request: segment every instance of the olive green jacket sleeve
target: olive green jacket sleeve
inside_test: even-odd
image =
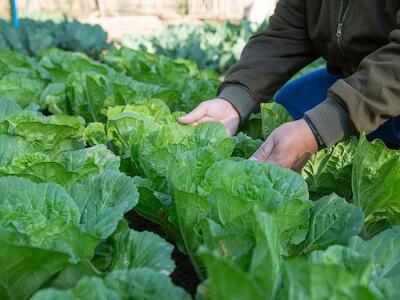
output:
[[[230,69],[225,79],[218,92],[218,96],[231,102],[233,106],[237,109],[242,119],[246,119],[250,114],[258,109],[261,101],[270,100],[279,88],[291,78],[295,73],[318,57],[309,38],[307,27],[305,1],[297,0],[279,0],[275,13],[270,19],[268,28],[253,36],[249,41],[243,51],[239,62]]]
[[[367,56],[362,60],[356,73],[351,76],[336,82],[330,89],[328,93],[328,97],[325,101],[305,114],[310,119],[314,126],[321,136],[327,146],[336,143],[351,132],[350,127],[354,126],[356,132],[363,132],[370,133],[376,129],[387,120],[400,115],[400,29],[396,29],[390,33],[390,43]],[[339,112],[327,113],[332,111],[330,103],[339,103],[349,115],[349,119],[346,124],[342,121],[346,118]],[[331,132],[328,128],[340,124],[349,127],[341,132],[336,131],[336,135]],[[400,11],[397,15],[400,22]]]

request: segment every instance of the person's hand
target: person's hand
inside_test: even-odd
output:
[[[318,144],[314,135],[311,129],[305,120],[300,120],[286,123],[274,130],[262,145],[250,159],[259,161],[272,163],[286,168],[290,168],[299,172],[311,156],[313,154],[318,150]]]
[[[217,98],[210,100],[203,102],[192,111],[179,119],[179,123],[186,125],[196,125],[208,121],[214,121],[221,122],[227,129],[230,135],[236,134],[240,121],[240,117],[238,113],[231,103],[223,99]]]

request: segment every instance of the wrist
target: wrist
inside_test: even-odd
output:
[[[220,100],[224,102],[224,107],[226,107],[226,113],[233,118],[238,119],[239,122],[240,120],[240,114],[239,112],[231,102],[227,100],[222,98],[217,98]]]
[[[323,142],[324,146],[328,147],[338,142],[344,138],[357,132],[344,104],[338,99],[329,96],[327,99],[310,110],[305,113],[308,119],[320,136]]]
[[[259,104],[252,96],[248,89],[243,86],[239,85],[225,85],[220,89],[217,97],[225,100],[230,103],[238,113],[241,122],[244,122],[252,113],[256,112],[259,108]]]
[[[318,145],[318,149],[326,148],[325,147],[325,145],[320,135],[315,127],[311,121],[308,117],[309,116],[304,116],[303,119],[307,124],[311,130]]]
[[[320,149],[320,143],[319,145],[318,139],[314,133],[311,127],[305,119],[301,119],[296,122],[299,122],[300,129],[300,133],[301,133],[305,148],[306,148],[306,152],[313,154],[318,151],[319,147]]]

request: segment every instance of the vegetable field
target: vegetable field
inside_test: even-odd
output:
[[[223,73],[240,58],[241,51],[250,37],[260,29],[265,27],[266,24],[259,25],[251,23],[247,21],[243,21],[238,24],[227,22],[220,24],[205,23],[200,25],[194,24],[185,24],[171,25],[166,28],[158,36],[141,36],[135,35],[126,37],[122,40],[122,44],[126,47],[136,50],[144,50],[148,52],[166,56],[175,59],[189,59],[195,61],[200,68],[211,68]]]
[[[102,51],[111,47],[107,40],[107,33],[99,26],[94,26],[87,24],[83,24],[77,21],[70,21],[64,16],[64,20],[60,20],[56,23],[52,21],[37,21],[30,19],[20,19],[20,28],[16,29],[7,21],[0,19],[0,50],[11,50],[30,55],[36,55],[47,48],[55,47],[70,51],[76,51],[83,52],[93,57],[97,57]]]
[[[20,300],[77,299],[129,299],[168,300],[172,299],[255,300],[340,299],[395,300],[400,298],[400,162],[400,152],[388,149],[378,140],[370,142],[363,135],[318,152],[303,169],[301,174],[269,164],[247,160],[272,130],[290,118],[283,108],[273,103],[262,105],[260,114],[252,117],[237,136],[231,138],[220,123],[204,123],[195,127],[179,125],[176,120],[203,100],[213,97],[219,84],[218,75],[213,71],[199,69],[196,63],[123,48],[104,51],[96,61],[85,54],[47,48],[31,56],[10,50],[0,52],[0,225],[0,299]],[[172,275],[186,256],[198,276],[197,292],[186,290],[183,283]],[[155,232],[143,231],[136,221],[152,224]]]

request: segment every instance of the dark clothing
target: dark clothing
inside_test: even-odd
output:
[[[231,68],[219,90],[219,96],[230,101],[244,119],[258,109],[260,101],[271,99],[277,91],[299,70],[317,58],[322,56],[327,62],[329,70],[345,77],[337,81],[329,90],[326,100],[305,113],[326,146],[330,146],[348,135],[362,131],[370,133],[387,120],[400,114],[400,1],[396,0],[280,0],[267,28],[251,38],[243,51],[240,61]]]
[[[275,101],[284,106],[291,116],[296,120],[303,118],[305,112],[316,106],[326,99],[328,90],[337,80],[341,79],[341,76],[330,73],[324,67],[315,70],[290,81],[281,88],[275,95]],[[382,139],[389,148],[400,149],[400,133],[399,126],[395,126],[400,123],[400,116],[389,120],[382,124],[374,131],[367,135],[368,140],[372,140],[376,138]]]

